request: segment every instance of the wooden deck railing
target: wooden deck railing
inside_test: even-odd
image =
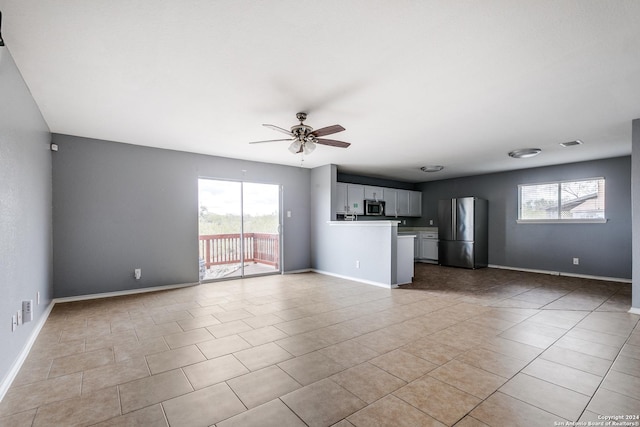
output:
[[[241,235],[239,234],[225,234],[203,235],[199,235],[199,255],[201,259],[204,259],[206,268],[215,265],[238,263],[241,261],[240,256],[242,250],[241,239]],[[279,268],[279,235],[266,233],[244,233],[244,260],[273,266]]]

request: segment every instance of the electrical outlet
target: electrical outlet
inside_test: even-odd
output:
[[[573,260],[573,265],[579,265],[579,258],[574,257]]]
[[[433,224],[433,219],[430,219],[429,221],[429,225],[432,226]]]
[[[136,268],[134,271],[134,276],[136,280],[140,280],[141,278],[141,270],[140,268]]]
[[[36,304],[39,305],[40,305],[40,293],[38,290],[36,297]]]
[[[17,323],[17,319],[16,315],[12,315],[12,331],[13,333],[16,329],[18,324]]]
[[[360,267],[360,261],[358,260],[356,260],[356,268],[359,269]]]
[[[22,310],[18,310],[17,313],[17,323],[18,325],[22,325],[23,323],[22,314]]]
[[[29,322],[33,320],[33,300],[26,300],[22,302],[22,310],[23,322],[25,323]]]

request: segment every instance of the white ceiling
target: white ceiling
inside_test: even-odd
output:
[[[631,120],[640,117],[640,0],[506,0],[502,1],[400,0],[270,0],[0,0],[3,39],[22,73],[52,132],[200,153],[298,166],[302,160],[288,151],[286,142],[251,145],[247,142],[285,136],[260,125],[268,123],[287,128],[297,123],[295,112],[309,112],[306,124],[316,128],[339,123],[347,130],[329,137],[353,143],[348,149],[321,146],[304,160],[304,168],[336,163],[341,171],[413,182],[618,156],[631,154]],[[523,147],[541,147],[543,154],[531,159],[510,159],[506,152]],[[443,172],[427,175],[418,168],[431,163],[445,165]],[[581,138],[583,145],[564,149],[559,143]]]

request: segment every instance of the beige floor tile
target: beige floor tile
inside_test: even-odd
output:
[[[317,351],[282,362],[277,365],[292,377],[299,383],[303,385],[307,385],[330,376],[345,369],[343,365],[326,356]]]
[[[420,377],[434,369],[438,366],[423,359],[401,350],[395,350],[372,359],[368,362],[405,381],[410,382]]]
[[[589,396],[584,395],[533,377],[520,373],[506,383],[499,391],[556,415],[566,420],[577,421],[577,420],[589,401]]]
[[[92,392],[82,396],[48,404],[39,408],[33,423],[33,427],[62,425],[67,426],[81,426],[88,425],[103,421],[116,416],[120,414],[120,404],[117,387],[111,387]]]
[[[626,337],[612,334],[594,331],[577,327],[574,328],[565,335],[568,337],[574,338],[594,343],[596,343],[619,348],[626,342]]]
[[[489,350],[482,348],[475,348],[458,356],[455,360],[457,360],[482,369],[486,371],[500,376],[504,378],[510,378],[527,365],[528,362]]]
[[[138,338],[141,342],[166,335],[176,333],[183,332],[182,328],[175,322],[170,322],[158,325],[137,327],[135,329],[136,334]]]
[[[109,365],[84,371],[82,382],[82,394],[84,395],[99,389],[113,386],[149,376],[150,374],[145,357],[138,357],[134,359],[127,359],[119,363]]]
[[[572,311],[554,310],[545,310],[528,318],[528,321],[566,329],[571,329],[588,315],[589,311],[578,311],[570,310]]]
[[[262,327],[271,326],[283,322],[283,319],[273,314],[261,314],[263,315],[258,315],[249,318],[243,319],[245,323],[249,324],[252,327],[257,329]]]
[[[164,339],[171,349],[175,349],[177,348],[199,343],[214,339],[213,335],[211,335],[207,329],[203,328],[194,329],[184,332],[173,334],[165,335]]]
[[[640,400],[640,377],[629,375],[625,373],[613,370],[607,374],[601,388],[613,391],[617,393],[622,394],[635,399]]]
[[[488,425],[468,415],[463,418],[463,419],[456,423],[455,427],[489,427]]]
[[[397,349],[407,344],[408,340],[400,336],[389,333],[383,330],[379,331],[374,331],[356,338],[355,341],[381,354]]]
[[[121,345],[134,344],[138,342],[137,337],[133,329],[104,335],[87,337],[85,340],[85,351],[88,352],[100,349],[108,348],[112,348],[116,345]]]
[[[276,364],[285,360],[292,358],[293,356],[275,343],[268,343],[248,349],[239,351],[234,354],[247,368],[253,371],[272,365]]]
[[[463,417],[482,400],[470,394],[469,394],[429,376],[426,376],[412,382],[392,394],[441,422],[447,425],[452,425]]]
[[[168,427],[163,410],[160,404],[156,404],[127,414],[118,416],[94,425],[93,427],[132,427],[143,426],[164,427]]]
[[[192,385],[196,390],[248,373],[248,369],[242,364],[232,355],[226,355],[184,367],[183,370]]]
[[[601,415],[606,415],[621,414],[625,415],[630,414],[638,414],[640,406],[640,400],[618,393],[618,392],[601,388],[595,394],[593,398],[589,403],[587,409],[592,412]]]
[[[231,335],[222,338],[211,340],[197,344],[198,347],[208,360],[215,358],[249,348],[252,346],[238,335]]]
[[[188,346],[153,354],[146,356],[148,365],[151,373],[154,374],[194,364],[206,360],[206,358],[195,345]]]
[[[211,333],[217,338],[227,337],[225,336],[233,335],[252,330],[253,328],[243,321],[241,320],[236,320],[207,327],[207,330]]]
[[[346,367],[351,367],[369,360],[378,356],[377,352],[366,347],[354,340],[350,340],[323,348],[319,352]]]
[[[242,403],[225,383],[221,383],[168,400],[162,403],[168,420],[171,426],[207,426],[212,425],[245,411],[246,409]]]
[[[50,370],[53,360],[39,359],[41,360],[32,359],[28,358],[22,366],[16,377],[12,383],[12,387],[16,387],[40,381],[46,380],[49,376]]]
[[[609,369],[613,361],[593,356],[588,355],[584,353],[564,348],[554,345],[545,351],[540,357],[540,359],[547,360],[558,363],[596,375],[600,376],[604,376]]]
[[[247,408],[253,408],[263,404],[302,387],[299,383],[277,366],[271,366],[266,368],[244,375],[228,380],[227,383],[241,400]]]
[[[570,367],[550,361],[538,358],[521,371],[526,374],[537,378],[569,389],[584,394],[591,397],[602,381],[602,377]]]
[[[4,417],[0,416],[0,426],[15,427],[32,427],[33,423],[36,413],[36,409],[31,410]]]
[[[486,349],[518,359],[529,362],[536,358],[543,350],[537,347],[525,344],[499,337],[488,340],[485,344],[481,345],[481,347]]]
[[[615,347],[591,342],[580,339],[564,336],[555,343],[555,346],[583,353],[592,356],[613,361],[619,352],[619,348]]]
[[[97,367],[115,363],[113,350],[111,348],[107,348],[89,352],[76,354],[55,359],[54,359],[48,376],[51,378],[90,369]]]
[[[604,333],[623,336],[627,338],[637,323],[637,316],[626,312],[622,313],[602,312],[592,312],[581,321],[578,325],[581,328]]]
[[[484,399],[497,390],[507,379],[481,369],[457,360],[453,360],[444,365],[431,371],[428,375],[477,397],[481,399]]]
[[[165,372],[145,378],[133,381],[125,384],[119,385],[122,413],[124,414],[139,409],[191,392],[193,389],[185,375],[180,368],[176,370]]]
[[[140,343],[123,345],[114,345],[115,361],[117,362],[142,356],[143,357],[152,354],[159,353],[170,349],[162,337],[156,337]]]
[[[306,425],[285,405],[278,398],[260,406],[254,408],[221,422],[216,425],[218,427],[305,427]]]
[[[244,332],[239,334],[244,340],[248,342],[253,346],[261,345],[288,337],[288,335],[279,329],[272,326],[268,326],[260,328],[250,331]]]
[[[312,352],[329,346],[330,343],[320,338],[305,334],[301,334],[275,341],[277,342],[275,343],[293,355],[298,356]]]
[[[281,400],[303,420],[308,425],[312,427],[319,426],[329,426],[351,415],[366,405],[365,403],[349,392],[334,382],[328,379],[324,379],[283,396]]]
[[[0,416],[4,416],[13,414],[35,408],[48,403],[80,396],[81,390],[82,373],[78,372],[33,383],[22,386],[10,388],[0,403]]]
[[[189,311],[185,310],[179,310],[177,311],[168,311],[152,315],[152,318],[155,323],[159,325],[162,324],[175,322],[181,320],[192,319],[193,317]]]
[[[64,343],[56,342],[54,343],[50,342],[40,343],[37,340],[29,356],[29,359],[40,360],[51,360],[53,359],[80,353],[85,352],[85,342],[84,338],[79,340],[63,342]]]
[[[362,400],[370,404],[384,396],[404,386],[406,382],[367,362],[356,366],[332,376],[331,380],[335,382],[355,395]]]
[[[362,409],[349,417],[348,421],[356,427],[384,426],[405,427],[439,427],[445,425],[393,395],[389,395]]]
[[[556,422],[563,422],[562,418],[512,397],[499,392],[494,394],[484,401],[470,412],[470,416],[490,426],[503,426],[530,427],[534,425],[545,426],[554,426]]]
[[[212,315],[217,318],[220,322],[225,323],[251,317],[254,315],[243,309],[236,309],[236,310],[214,313]]]
[[[180,327],[185,331],[202,328],[215,325],[222,323],[213,316],[209,314],[202,316],[188,319],[178,320],[177,322]]]
[[[640,360],[640,346],[628,344],[628,343],[623,346],[623,347],[620,353],[621,356],[627,357],[635,359]]]
[[[442,365],[453,359],[463,352],[463,350],[439,342],[435,340],[422,339],[403,346],[401,349],[406,352],[426,360],[437,365]]]
[[[612,367],[612,370],[630,375],[637,377],[640,377],[640,362],[636,359],[620,355],[616,359]]]

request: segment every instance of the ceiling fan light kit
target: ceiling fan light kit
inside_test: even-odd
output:
[[[290,141],[291,143],[287,149],[294,154],[302,153],[307,155],[312,153],[316,148],[317,144],[343,148],[349,147],[350,143],[330,139],[320,138],[334,133],[340,132],[346,129],[340,125],[335,125],[329,126],[315,130],[311,127],[303,123],[307,117],[307,113],[300,112],[295,115],[301,124],[292,126],[290,130],[285,129],[271,124],[262,124],[266,127],[290,135],[289,139],[266,140],[250,142],[250,144],[281,141]]]
[[[574,146],[581,145],[584,143],[580,140],[577,140],[573,141],[565,142],[558,144],[561,145],[563,147],[569,147]]]
[[[419,168],[424,172],[430,173],[437,172],[438,172],[444,169],[444,166],[440,165],[429,165]]]
[[[520,149],[514,150],[508,153],[510,157],[519,159],[524,158],[528,158],[533,157],[539,154],[542,150],[538,148],[527,148],[523,149]]]

